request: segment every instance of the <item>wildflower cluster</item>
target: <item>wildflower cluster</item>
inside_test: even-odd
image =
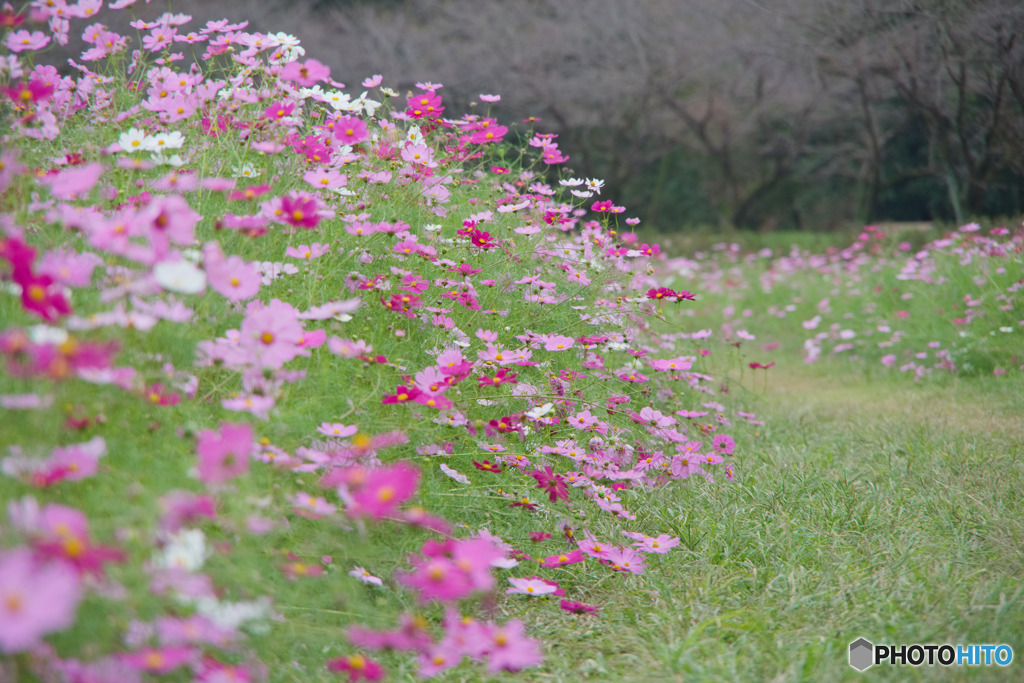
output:
[[[714,304],[722,338],[738,343],[754,340],[745,328],[757,326],[761,340],[785,336],[786,330],[797,325],[808,334],[800,351],[808,364],[824,359],[849,360],[920,379],[935,373],[1007,375],[1024,367],[1024,358],[1017,340],[1024,327],[1018,295],[1024,286],[1024,230],[995,227],[986,231],[973,222],[915,249],[908,240],[890,236],[876,226],[867,226],[849,247],[812,255],[795,248],[779,257],[769,249],[742,255],[738,245],[718,244],[707,254],[698,254],[696,259],[666,260],[665,279],[682,272],[701,281],[704,292]],[[766,343],[749,367],[764,370],[775,364],[764,354],[778,347],[777,342]],[[821,293],[812,298],[805,296],[808,290]]]
[[[186,669],[198,680],[254,679],[267,644],[305,632],[296,604],[333,615],[332,634],[347,625],[347,646],[333,636],[298,665],[376,681],[408,650],[425,677],[462,664],[512,672],[542,663],[544,646],[517,617],[500,622],[468,614],[479,601],[503,600],[509,611],[547,610],[553,619],[599,612],[581,588],[610,576],[633,581],[677,543],[643,507],[655,490],[732,478],[735,442],[712,376],[703,372],[697,333],[659,333],[648,325],[667,298],[684,310],[695,294],[672,290],[653,276],[665,255],[615,222],[625,207],[587,200],[603,188],[600,179],[548,181],[567,158],[552,136],[532,131],[524,150],[513,150],[507,127],[484,115],[452,116],[439,83],[422,83],[403,97],[370,75],[356,97],[290,35],[248,32],[246,22],[212,21],[191,31],[189,16],[174,14],[133,21],[141,46],[95,22],[96,12],[130,8],[134,2],[34,3],[26,15],[4,8],[5,146],[1,154],[0,347],[5,364],[0,393],[5,428],[0,497],[9,502],[0,541],[0,653],[19,654],[14,675],[119,680]],[[31,57],[48,43],[67,44],[72,22],[81,22],[88,47],[69,76]],[[421,613],[380,613],[398,628],[370,630],[368,617],[385,601],[407,602],[411,593]],[[124,613],[102,642],[81,614]],[[481,527],[479,509],[500,512],[500,537]],[[617,547],[597,540],[622,531],[632,542]],[[57,631],[70,632],[59,652],[44,640]],[[543,559],[532,559],[523,548],[533,540]],[[187,50],[198,66],[179,68]]]

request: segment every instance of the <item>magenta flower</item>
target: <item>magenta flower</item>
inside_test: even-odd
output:
[[[529,473],[537,482],[537,486],[548,493],[550,501],[553,502],[559,498],[569,501],[568,489],[562,476],[554,473],[551,466],[546,466],[544,470],[535,470]]]
[[[280,120],[291,114],[295,107],[295,103],[278,102],[274,102],[264,110],[264,117],[273,120]]]
[[[728,455],[734,454],[735,442],[731,436],[723,434],[718,434],[713,438],[712,443],[713,447],[717,453]]]
[[[472,593],[473,587],[470,577],[453,561],[444,557],[418,558],[413,560],[413,571],[406,573],[395,573],[396,581],[417,591],[421,602],[425,603],[432,600],[451,601],[460,599]]]
[[[334,122],[334,137],[346,145],[353,146],[369,139],[369,134],[367,125],[363,120],[357,117],[349,116],[343,116],[337,118]]]
[[[280,220],[294,226],[310,229],[316,227],[320,220],[317,201],[313,196],[303,193],[291,193],[281,197]]]
[[[545,557],[541,562],[541,566],[550,568],[564,566],[581,562],[585,559],[582,549],[576,549],[564,554]]]
[[[24,651],[39,645],[44,635],[66,629],[74,622],[75,614],[83,592],[78,575],[68,566],[62,562],[41,563],[34,558],[32,552],[24,547],[0,553],[0,652],[7,654]]]
[[[620,379],[627,382],[640,383],[646,382],[648,378],[640,372],[632,371],[628,373],[623,373],[619,375]]]
[[[382,680],[386,671],[379,663],[360,654],[356,654],[327,661],[328,670],[335,673],[347,673],[349,681],[353,682],[361,680],[374,681]]]
[[[246,424],[235,424],[223,423],[219,431],[204,430],[199,433],[197,448],[199,460],[198,468],[200,480],[207,484],[222,483],[247,472],[249,464],[248,459],[253,443],[252,427]]]
[[[561,609],[568,611],[575,614],[584,614],[596,612],[601,609],[600,607],[586,604],[576,601],[571,601],[563,599],[560,604]]]

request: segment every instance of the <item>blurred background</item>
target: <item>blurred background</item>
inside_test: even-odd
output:
[[[557,135],[572,175],[606,179],[604,194],[662,234],[708,228],[747,231],[826,231],[883,222],[963,223],[979,219],[1007,220],[1024,212],[1024,4],[1018,0],[236,0],[174,0],[169,8],[192,15],[200,27],[208,19],[250,20],[248,31],[285,32],[299,37],[309,56],[324,62],[357,95],[366,76],[384,74],[384,83],[404,93],[418,81],[442,82],[447,116],[488,112],[526,137],[532,129]],[[133,7],[136,16],[149,18],[167,10],[166,1]],[[475,104],[480,93],[502,95],[497,105]]]

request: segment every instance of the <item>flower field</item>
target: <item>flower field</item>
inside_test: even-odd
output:
[[[2,9],[5,133],[0,152],[0,354],[0,680],[559,680],[672,680],[684,677],[833,680],[850,675],[844,648],[860,635],[920,642],[1022,642],[1021,378],[1021,230],[967,227],[913,252],[870,227],[854,246],[823,255],[751,253],[723,244],[707,254],[675,255],[637,237],[628,210],[602,195],[602,180],[570,177],[556,137],[489,116],[487,94],[468,113],[449,110],[441,83],[398,94],[377,74],[347,88],[292,35],[249,32],[245,21],[193,25],[184,14],[134,21],[135,41],[100,24],[105,13],[133,11],[134,0],[80,0]],[[853,397],[886,391],[924,408],[887,416],[831,411],[824,384],[839,375]],[[63,72],[41,62],[46,50],[80,31],[89,48]],[[955,415],[955,401],[986,402],[988,423],[972,413],[927,430],[929,415]]]

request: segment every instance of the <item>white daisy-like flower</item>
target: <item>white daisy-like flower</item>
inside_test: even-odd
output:
[[[168,543],[153,558],[154,565],[168,569],[182,569],[189,572],[195,572],[202,568],[210,553],[207,547],[204,533],[198,529],[185,529],[170,535]]]
[[[152,139],[152,137],[147,135],[144,131],[134,128],[130,129],[119,136],[118,143],[122,150],[126,152],[141,151],[149,151]]]
[[[382,586],[383,584],[381,579],[373,575],[362,567],[354,566],[349,575],[367,584]]]
[[[148,149],[150,151],[161,152],[168,149],[180,149],[184,144],[184,136],[178,131],[173,131],[169,133],[160,133],[147,139]]]
[[[240,177],[253,178],[257,177],[261,174],[256,168],[254,164],[250,162],[247,162],[240,167],[238,166],[233,166],[232,171],[234,177]]]
[[[206,276],[204,271],[188,261],[181,260],[177,261],[164,261],[156,264],[153,269],[153,277],[164,290],[188,294],[197,294],[203,292],[206,286]]]
[[[535,408],[525,413],[526,416],[533,419],[538,419],[548,414],[553,408],[553,403],[546,403],[543,405]]]

